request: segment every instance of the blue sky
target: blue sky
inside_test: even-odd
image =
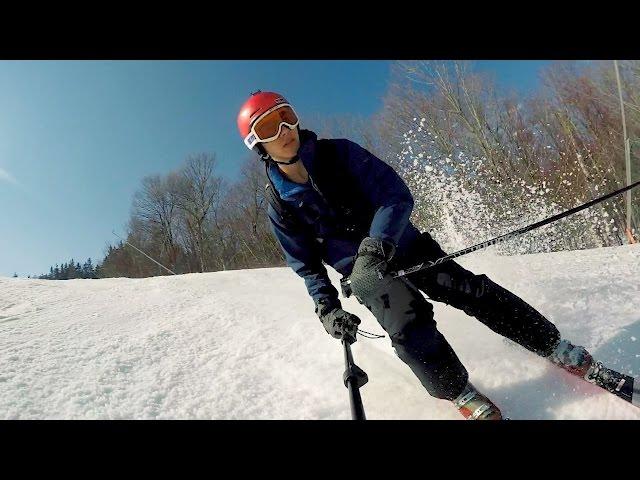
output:
[[[145,175],[166,173],[178,167],[190,153],[215,152],[219,161],[220,173],[231,181],[236,177],[239,165],[248,153],[238,135],[235,122],[238,109],[249,93],[257,88],[281,92],[294,103],[300,117],[352,113],[369,116],[380,108],[390,72],[390,61],[266,61],[0,61],[0,276],[11,276],[16,271],[20,277],[48,272],[50,266],[73,258],[82,263],[90,256],[94,261],[102,259],[107,245],[117,241],[111,229],[122,235],[129,216],[132,197]],[[538,72],[548,61],[476,61],[476,68],[495,74],[500,85],[515,88],[524,93],[538,85]]]

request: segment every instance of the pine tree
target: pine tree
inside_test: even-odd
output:
[[[75,278],[75,263],[73,258],[72,257],[67,265],[67,279],[71,279]]]
[[[75,262],[73,258],[71,258],[68,264],[67,279],[72,279],[76,278],[75,271]]]
[[[95,276],[94,268],[92,264],[91,258],[88,258],[83,267],[82,272],[82,277],[88,279],[94,278]]]

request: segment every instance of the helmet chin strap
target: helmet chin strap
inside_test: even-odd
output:
[[[277,164],[291,165],[299,161],[300,159],[299,155],[296,154],[291,160],[284,162],[286,161],[277,161],[271,157],[270,156],[271,161]]]

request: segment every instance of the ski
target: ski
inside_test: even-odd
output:
[[[640,408],[640,378],[635,378],[604,366],[603,362],[599,361],[594,361],[592,366],[588,372],[583,376],[570,371],[555,363],[551,363],[566,373],[576,376],[611,393],[633,405]],[[521,348],[517,343],[507,338],[503,338],[503,342],[511,348]]]
[[[595,362],[591,370],[583,379],[598,386],[639,408],[640,408],[640,382],[636,382],[635,378],[606,367],[600,362]]]

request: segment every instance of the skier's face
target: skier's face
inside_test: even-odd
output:
[[[288,161],[295,157],[298,151],[300,145],[298,129],[297,128],[291,129],[283,124],[280,135],[277,139],[270,142],[262,143],[267,153],[274,159]]]

